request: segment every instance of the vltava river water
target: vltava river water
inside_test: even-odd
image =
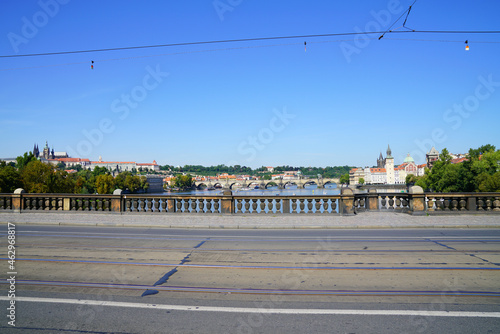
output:
[[[270,187],[267,189],[256,189],[244,190],[238,188],[232,189],[233,195],[244,196],[290,196],[313,195],[336,195],[340,194],[340,189],[335,185],[331,186],[329,185],[325,188],[318,188],[317,185],[309,185],[304,188],[299,188],[296,186],[287,187],[286,189],[278,189],[278,187]],[[215,190],[195,190],[187,192],[165,192],[164,195],[192,195],[199,196],[222,195],[223,189],[217,189]]]

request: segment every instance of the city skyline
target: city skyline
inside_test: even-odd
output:
[[[262,166],[372,166],[379,154],[390,144],[396,162],[403,161],[408,153],[420,164],[431,147],[462,153],[485,144],[499,145],[500,70],[496,64],[500,48],[499,34],[460,34],[388,33],[379,40],[380,35],[362,34],[351,36],[297,38],[150,48],[145,49],[23,57],[1,57],[0,123],[2,146],[0,157],[13,157],[30,150],[36,137],[57,144],[57,151],[67,151],[70,156],[95,160],[100,156],[109,161],[157,161],[161,165],[240,165],[255,168]],[[404,13],[414,1],[380,1],[343,3],[291,1],[286,4],[242,1],[231,3],[223,0],[194,5],[176,1],[125,5],[116,1],[79,3],[70,1],[43,0],[27,3],[10,2],[6,5],[9,16],[0,22],[0,56],[249,38],[377,31],[392,29],[403,31]],[[412,8],[404,26],[415,30],[480,31],[498,30],[495,16],[500,8],[499,2],[488,1],[479,3],[434,2],[418,0]]]

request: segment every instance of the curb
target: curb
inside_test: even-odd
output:
[[[291,225],[287,226],[257,225],[188,225],[162,224],[110,223],[106,223],[58,222],[14,222],[15,224],[26,225],[46,225],[69,226],[114,227],[145,228],[185,229],[262,229],[266,230],[277,229],[361,229],[445,229],[449,228],[454,229],[500,229],[500,223],[491,225],[482,224],[476,225],[467,224],[433,225],[346,225]],[[9,222],[0,221],[0,225],[7,225]]]

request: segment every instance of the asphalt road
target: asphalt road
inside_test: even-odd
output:
[[[309,230],[188,230],[103,227],[21,225],[12,226],[9,234],[7,225],[2,225],[0,242],[2,270],[6,278],[15,278],[15,282],[3,280],[0,307],[5,314],[0,325],[1,333],[317,333],[497,333],[500,329],[500,229]],[[15,241],[15,262],[8,263],[8,241]],[[10,303],[11,299],[15,301],[15,327],[9,325]],[[7,295],[15,288],[15,299]]]

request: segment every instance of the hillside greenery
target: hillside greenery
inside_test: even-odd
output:
[[[110,194],[116,189],[120,189],[132,192],[138,192],[147,190],[149,185],[145,176],[141,176],[133,175],[129,172],[123,172],[114,177],[111,174],[105,167],[96,167],[93,171],[80,169],[75,173],[70,173],[51,164],[44,163],[38,160],[30,153],[25,153],[24,155],[17,158],[17,166],[13,166],[4,162],[0,162],[0,193],[13,193],[15,189],[22,188],[29,193],[61,193],[92,194],[96,193],[103,194]]]

